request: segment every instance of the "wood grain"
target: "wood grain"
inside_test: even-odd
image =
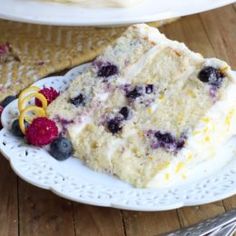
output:
[[[209,41],[203,26],[199,15],[194,15],[192,16],[184,17],[179,20],[178,23],[175,23],[162,28],[161,27],[161,31],[165,33],[169,38],[183,42],[192,50],[196,52],[198,52],[204,55],[205,57],[214,56],[214,52],[212,47]],[[178,27],[175,26],[177,25]]]
[[[201,14],[200,16],[209,40],[214,50],[214,55],[212,56],[218,57],[228,62],[232,67],[232,68],[236,69],[236,45],[235,47],[236,41],[236,11],[232,6],[228,6],[216,10]]]
[[[125,236],[125,230],[121,213],[119,210],[109,208],[105,208],[83,205],[74,203],[75,225],[75,231],[77,236],[83,235],[90,236]]]
[[[121,211],[113,209],[90,206],[74,203],[60,198],[47,191],[36,188],[20,180],[18,190],[17,187],[17,178],[10,169],[9,164],[0,155],[0,236],[14,236],[18,235],[23,236],[52,236],[56,235],[75,236],[85,235],[108,236],[112,235],[123,236],[142,236],[157,235],[194,224],[205,219],[218,215],[226,211],[236,207],[236,196],[230,198],[222,201],[197,207],[188,207],[173,211],[150,213],[145,213],[129,211]],[[192,16],[184,17],[177,22],[161,28],[161,31],[165,33],[169,38],[185,42],[192,50],[199,52],[208,57],[218,57],[227,61],[236,70],[236,4],[229,6]]]
[[[203,206],[193,207],[186,207],[182,209],[178,210],[180,222],[182,227],[187,227],[187,226],[195,224],[203,220],[214,217],[221,214],[225,212],[224,206],[223,205],[221,201],[220,202],[209,204]]]
[[[20,213],[19,216],[20,228],[19,232],[21,236],[75,236],[74,228],[73,211],[73,207],[72,202],[62,199],[50,192],[32,186],[20,180],[19,183],[19,209]]]
[[[223,201],[223,204],[226,210],[227,211],[231,209],[232,209],[236,208],[236,197],[235,196],[230,198],[229,198]]]
[[[177,212],[173,210],[173,211],[164,212],[152,213],[133,212],[131,211],[124,211],[124,219],[125,223],[126,233],[127,236],[131,236],[135,235],[136,236],[153,235],[157,235],[178,229],[180,225],[178,217]]]
[[[8,161],[0,154],[0,235],[3,236],[14,236],[18,235],[18,211],[17,190],[17,178],[10,168]]]

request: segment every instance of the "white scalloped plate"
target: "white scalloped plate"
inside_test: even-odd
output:
[[[193,178],[182,182],[178,185],[164,188],[154,189],[137,189],[121,181],[114,177],[96,172],[83,165],[79,160],[72,157],[63,162],[59,162],[49,155],[45,149],[33,147],[25,144],[24,140],[13,136],[8,130],[12,120],[17,116],[17,101],[14,101],[6,107],[2,115],[2,122],[4,126],[0,133],[0,151],[9,161],[16,174],[26,181],[38,187],[50,190],[60,196],[74,201],[93,205],[143,211],[157,211],[174,209],[186,206],[190,206],[208,203],[226,198],[236,194],[236,138],[232,138],[222,149],[218,154],[222,158],[227,158],[227,162],[218,169],[205,175],[199,174]],[[68,86],[69,82],[82,72],[86,65],[84,65],[73,69],[64,76],[50,77],[35,83],[38,87],[51,86],[62,91]]]
[[[33,0],[0,0],[0,17],[3,18],[18,21],[33,23],[60,25],[80,25],[82,26],[117,25],[139,23],[152,21],[169,19],[169,18],[182,16],[205,11],[226,5],[235,2],[235,0],[197,0],[193,1],[187,0],[145,0],[144,3],[134,7],[125,9],[120,8],[102,8],[96,9],[82,8],[76,4],[64,4],[47,1]]]

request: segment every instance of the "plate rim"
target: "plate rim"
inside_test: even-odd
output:
[[[89,20],[91,21],[85,20],[77,20],[80,18],[74,19],[69,19],[64,16],[59,19],[58,17],[40,17],[39,15],[35,16],[27,15],[20,16],[11,12],[7,14],[0,7],[0,18],[19,22],[28,23],[47,25],[66,26],[117,26],[148,22],[166,20],[173,18],[199,13],[211,10],[231,4],[235,2],[234,0],[218,0],[213,2],[212,1],[212,5],[199,8],[199,9],[187,11],[182,10],[182,12],[176,11],[168,11],[156,13],[149,15],[145,15],[135,16],[135,17],[130,15],[125,18],[122,17],[118,18],[111,18],[103,20],[98,16],[96,20]],[[111,9],[117,11],[117,10],[122,12],[123,9],[119,9],[107,8],[109,10]],[[149,0],[150,3],[146,3],[151,5],[151,2],[156,0]],[[77,8],[83,12],[84,8]],[[89,9],[86,9],[85,11],[89,12]],[[63,4],[61,3],[52,3],[55,4]]]

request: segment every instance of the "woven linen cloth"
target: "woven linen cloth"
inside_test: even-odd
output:
[[[52,73],[60,72],[61,71],[89,61],[95,58],[104,48],[118,37],[125,31],[126,27],[103,28],[87,27],[50,26],[13,22],[12,21],[0,20],[0,101],[9,95],[16,95],[20,91],[34,82]],[[162,21],[150,23],[150,25],[157,27],[174,20],[173,19],[166,21]]]

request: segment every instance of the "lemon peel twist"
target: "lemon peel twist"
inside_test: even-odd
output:
[[[19,109],[21,102],[22,104],[22,101],[27,94],[34,92],[39,92],[40,90],[40,88],[36,86],[31,86],[23,90],[20,94],[18,98],[18,107]]]
[[[40,93],[39,94],[40,88],[36,86],[30,86],[22,91],[19,96],[18,101],[18,109],[20,114],[19,117],[19,125],[21,130],[24,135],[26,131],[25,122],[26,120],[28,123],[32,123],[33,119],[36,117],[45,117],[46,115],[46,111],[48,104],[47,98],[44,95]],[[36,98],[41,102],[42,106],[43,107],[39,107],[35,105],[31,105],[27,106],[27,104],[32,98]]]
[[[25,120],[27,120],[26,117],[27,117],[27,113],[31,112],[35,114],[38,117],[44,117],[46,116],[46,112],[43,108],[35,106],[29,106],[27,107],[23,110],[21,112],[19,118],[19,125],[21,130],[24,135],[26,131],[25,124]]]
[[[18,108],[20,112],[25,109],[25,107],[28,101],[29,101],[33,98],[36,98],[40,100],[42,104],[43,109],[46,110],[47,108],[48,103],[47,100],[44,95],[36,92],[29,94],[22,99],[18,105]]]

